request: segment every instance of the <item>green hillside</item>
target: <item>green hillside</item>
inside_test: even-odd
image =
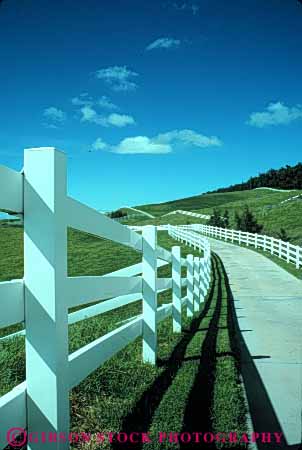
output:
[[[276,203],[298,194],[302,192],[297,190],[291,191],[276,191],[264,188],[260,189],[233,192],[219,193],[212,193],[204,194],[157,204],[152,204],[136,206],[136,208],[147,212],[157,216],[179,209],[192,211],[195,210],[202,210],[216,207],[220,207],[233,202],[240,201],[245,202],[249,200],[254,200],[258,201],[264,198],[267,203]]]
[[[298,195],[302,195],[302,190],[285,191],[262,188],[258,189],[232,192],[214,193],[205,194],[164,203],[138,206],[137,208],[150,213],[156,216],[156,220],[151,221],[147,218],[133,219],[130,223],[136,223],[141,225],[149,223],[160,224],[168,223],[173,224],[179,224],[207,222],[202,220],[182,215],[161,216],[175,210],[184,210],[211,215],[214,208],[218,208],[222,214],[227,208],[230,216],[230,228],[235,228],[235,222],[234,217],[236,212],[240,213],[244,205],[248,205],[256,216],[259,223],[263,224],[263,234],[277,236],[282,226],[290,237],[292,243],[302,245],[302,196],[284,203],[283,201]]]

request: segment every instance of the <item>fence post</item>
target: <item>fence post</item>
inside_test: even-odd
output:
[[[199,277],[200,285],[199,283],[200,295],[200,302],[204,302],[204,298],[205,298],[207,291],[206,287],[205,274],[205,257],[204,257],[200,259],[200,268]]]
[[[232,233],[232,237],[231,235],[232,244],[234,241],[234,229],[232,229],[231,231]]]
[[[25,284],[26,364],[27,404],[27,422],[28,432],[47,433],[69,433],[68,326],[68,313],[65,288],[67,273],[67,233],[66,210],[66,156],[53,148],[38,148],[25,150],[24,175],[24,253],[25,265],[24,280]],[[65,450],[69,448],[68,442],[44,443],[44,449]],[[28,450],[41,449],[40,443],[29,442]]]
[[[279,240],[279,257],[281,260],[282,256],[282,242],[283,244],[282,240]]]
[[[209,249],[207,247],[206,258],[206,267],[207,285],[207,292],[208,290],[210,285],[211,277],[211,253]]]
[[[181,248],[178,246],[173,246],[172,249],[172,308],[173,328],[173,332],[177,333],[181,332],[181,310],[182,306],[181,299],[182,298],[181,293]]]
[[[296,269],[299,269],[299,246],[296,246]]]
[[[208,250],[207,249],[206,264],[206,284],[207,292],[210,284],[210,255]]]
[[[193,316],[193,278],[194,274],[193,261],[193,256],[194,255],[191,254],[187,255],[187,306],[187,317],[189,317]]]
[[[194,257],[194,304],[194,311],[199,311],[200,305],[200,278],[199,280],[200,274],[200,258],[198,257]]]
[[[239,234],[238,238],[238,242],[240,246],[241,244],[241,232],[240,230],[238,234]]]
[[[157,257],[156,253],[157,241],[157,237],[156,226],[149,225],[144,227],[142,235],[143,241],[142,277],[143,321],[143,361],[154,365],[156,363],[157,349],[157,289],[156,285],[157,277]]]
[[[255,237],[255,247],[257,250],[258,246],[258,235],[256,232]]]
[[[274,245],[274,238],[271,237],[270,240],[271,238],[271,253],[273,256],[274,251],[273,253]]]

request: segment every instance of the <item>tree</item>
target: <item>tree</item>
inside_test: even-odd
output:
[[[119,218],[123,217],[127,215],[123,210],[119,209],[118,210],[110,212],[109,215],[110,218]]]
[[[281,240],[285,242],[289,242],[291,241],[291,237],[289,237],[285,229],[281,227],[279,232],[277,233],[277,237]]]
[[[256,233],[260,233],[264,226],[258,223],[256,218],[253,214],[249,209],[250,208],[246,205],[245,204],[241,217],[236,211],[235,216],[235,220],[237,227],[238,230],[246,232]]]
[[[219,210],[215,208],[214,207],[213,213],[210,218],[209,222],[209,226],[210,225],[218,227],[224,227],[224,221]]]
[[[241,230],[241,216],[239,214],[237,210],[235,213],[235,217],[234,217],[236,225],[236,228],[237,230]]]
[[[226,228],[230,227],[229,226],[229,211],[226,209],[223,216],[224,226]]]

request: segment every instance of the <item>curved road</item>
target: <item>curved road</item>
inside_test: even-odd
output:
[[[270,431],[283,432],[285,439],[281,448],[294,449],[300,448],[301,438],[302,378],[302,282],[284,270],[267,258],[251,250],[213,239],[210,239],[213,251],[217,253],[221,258],[228,276],[234,300],[235,314],[237,318],[241,339],[242,371],[254,430],[260,432]],[[269,444],[259,444],[258,448],[267,448]]]

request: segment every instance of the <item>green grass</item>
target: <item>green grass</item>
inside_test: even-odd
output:
[[[236,212],[241,212],[246,203],[257,218],[257,221],[264,226],[263,230],[260,234],[266,234],[270,236],[277,237],[281,227],[285,229],[287,233],[290,237],[293,244],[302,245],[302,224],[301,220],[302,210],[302,198],[282,204],[281,203],[283,193],[273,193],[273,194],[256,199],[257,198],[252,198],[241,201],[232,202],[225,205],[229,212],[230,216],[230,223],[229,228],[236,228],[235,217]],[[212,214],[213,210],[210,208],[208,209],[201,209],[195,212],[197,212]],[[224,207],[221,207],[221,211],[224,212]]]
[[[203,194],[191,197],[180,199],[158,204],[140,205],[135,208],[145,211],[157,216],[179,209],[192,211],[195,210],[200,210],[209,211],[217,207],[224,208],[229,207],[229,204],[235,202],[246,202],[256,200],[257,202],[266,199],[269,204],[276,204],[288,198],[300,193],[302,191],[293,191],[289,192],[273,191],[266,189],[257,189],[253,190],[239,191],[220,193]]]
[[[280,203],[286,199],[302,193],[302,191],[297,190],[288,192],[277,191],[273,191],[266,189],[257,189],[253,190],[206,194],[159,204],[155,204],[139,206],[138,208],[155,215],[158,219],[158,223],[207,223],[207,221],[199,219],[194,219],[184,215],[182,219],[176,216],[169,216],[161,218],[159,216],[178,209],[188,210],[203,214],[212,214],[214,208],[219,208],[223,214],[225,209],[228,209],[230,214],[230,223],[229,228],[235,228],[235,212],[241,212],[246,203],[256,216],[259,223],[263,224],[264,228],[262,233],[276,237],[281,227],[285,229],[290,237],[292,243],[302,246],[302,223],[301,219],[302,211],[302,198],[282,204]],[[131,223],[144,224],[148,223],[148,220],[140,219],[136,222],[134,218]]]
[[[168,224],[175,225],[182,225],[196,223],[201,223],[201,219],[188,216],[181,214],[174,214],[169,216],[161,217],[157,217],[153,219],[145,217],[146,218],[134,219],[130,219],[124,222],[125,224],[130,225],[136,225],[140,226],[149,225],[164,225]]]
[[[71,430],[76,431],[149,431],[153,433],[160,431],[197,431],[235,431],[246,432],[245,409],[242,386],[239,379],[238,352],[234,351],[235,345],[234,333],[227,323],[231,318],[231,299],[228,293],[227,284],[220,260],[215,256],[213,260],[213,281],[202,310],[189,320],[183,312],[184,326],[183,332],[178,335],[172,333],[172,321],[170,317],[159,324],[158,343],[158,363],[156,367],[141,362],[142,342],[139,338],[108,361],[70,392],[71,406]],[[69,230],[68,265],[70,275],[99,275],[138,262],[141,256],[130,249],[111,242]],[[69,329],[69,346],[71,352],[114,329],[120,321],[141,313],[141,301],[72,325]],[[0,396],[24,380],[25,372],[24,338],[20,337],[0,343]],[[22,246],[22,229],[2,228],[0,234],[0,245],[6,244],[5,251],[0,258],[1,279],[20,278],[23,273]],[[159,232],[159,244],[168,249],[176,243],[164,232]],[[159,295],[159,304],[171,301],[171,291]],[[172,268],[164,267],[159,270],[159,276],[169,276]],[[182,245],[182,256],[190,253],[199,254],[188,247]],[[166,448],[154,441],[148,449]],[[100,448],[95,443],[77,448],[93,449]],[[101,445],[105,449],[118,449],[118,445]],[[198,407],[198,415],[194,407]]]

